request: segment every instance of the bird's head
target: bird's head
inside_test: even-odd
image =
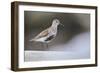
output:
[[[63,25],[63,23],[62,25],[58,19],[54,19],[52,23],[53,26]]]

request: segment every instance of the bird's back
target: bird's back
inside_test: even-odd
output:
[[[34,39],[37,39],[45,37],[49,34],[49,30],[47,29],[45,29],[45,30],[38,34]]]

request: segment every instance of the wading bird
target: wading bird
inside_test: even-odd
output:
[[[44,30],[35,37],[29,41],[41,42],[39,43],[45,43],[47,46],[48,49],[48,43],[50,42],[56,37],[57,33],[57,29],[58,25],[62,25],[58,19],[55,19],[52,21],[52,25],[48,28]]]

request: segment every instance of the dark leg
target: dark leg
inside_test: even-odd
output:
[[[48,50],[48,43],[46,43],[46,47]]]
[[[44,44],[42,42],[40,43],[42,48],[44,48]]]

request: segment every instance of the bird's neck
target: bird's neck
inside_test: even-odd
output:
[[[53,24],[52,23],[51,28],[55,28],[55,29],[59,26],[57,25]]]
[[[57,26],[53,25],[51,27],[52,30],[51,31],[56,34],[57,32]]]

